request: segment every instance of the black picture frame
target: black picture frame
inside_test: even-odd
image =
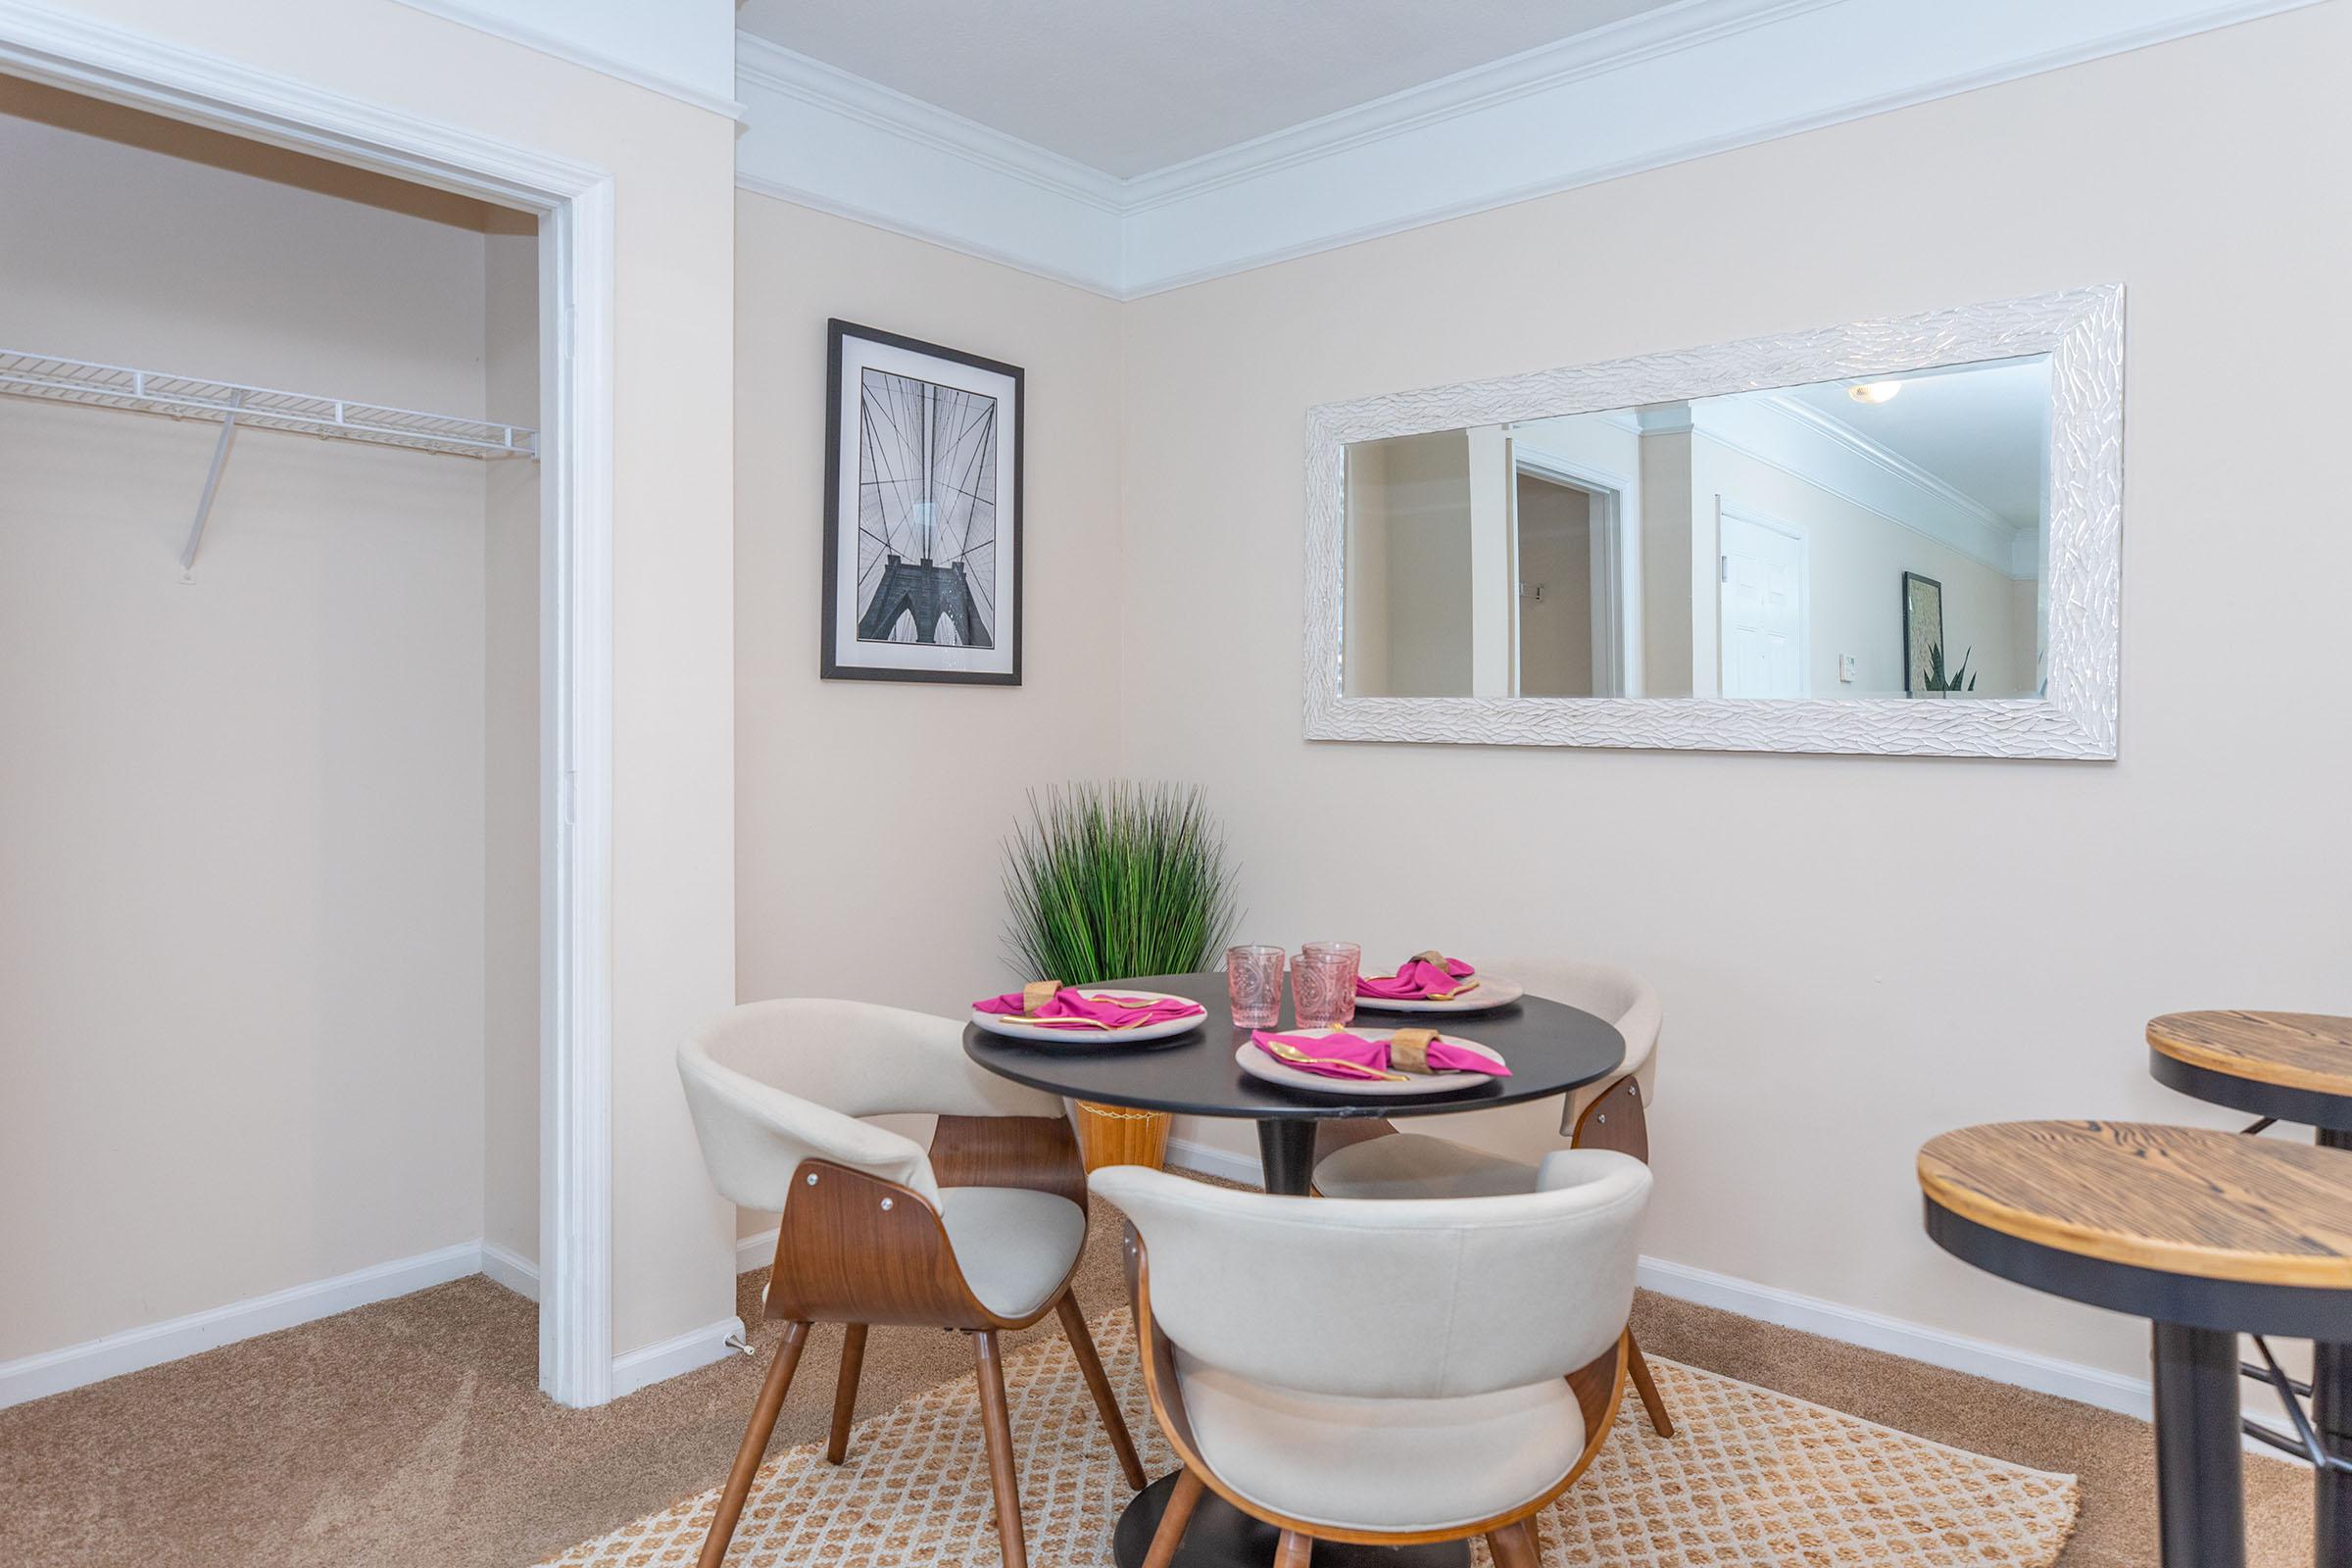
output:
[[[1944,640],[1942,609],[1943,589],[1939,580],[1907,570],[1902,573],[1903,675],[1905,696],[1925,695],[1925,671],[1916,618],[1920,606],[1932,598],[1935,611],[1935,622],[1931,642],[1940,646]]]
[[[820,675],[823,679],[1018,686],[1022,683],[1025,452],[1025,372],[1020,367],[838,318],[828,320],[821,605]],[[964,645],[889,642],[891,648],[938,649],[939,663],[907,662],[907,654],[892,655],[897,663],[865,663],[842,657],[844,624],[857,625],[856,582],[846,607],[840,577],[843,566],[844,420],[864,417],[863,393],[856,414],[845,409],[845,350],[852,344],[873,345],[1004,378],[1010,383],[1010,420],[998,414],[993,430],[1001,466],[1009,460],[1009,510],[998,504],[992,510],[993,544],[1004,565],[989,648],[1001,668],[956,667],[973,657]],[[918,584],[930,605],[959,599],[968,623],[977,610],[959,559],[941,566],[926,557],[906,571],[935,577],[934,583]],[[852,647],[872,647],[882,639],[850,638]],[[889,568],[896,571],[903,560],[893,553]],[[954,579],[937,576],[952,569],[958,573]]]

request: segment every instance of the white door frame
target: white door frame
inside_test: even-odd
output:
[[[44,83],[540,215],[542,741],[541,1114],[539,1303],[541,1390],[564,1405],[597,1405],[612,1398],[611,940],[612,758],[612,467],[613,177],[606,171],[346,96],[331,89],[22,0],[0,0],[0,69]]]

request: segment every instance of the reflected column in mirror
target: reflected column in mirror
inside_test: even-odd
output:
[[[2042,556],[2047,512],[2049,389],[2046,357],[2036,357],[1389,438],[1348,448],[1343,691],[1360,697],[2018,698],[2041,692],[2047,613]]]

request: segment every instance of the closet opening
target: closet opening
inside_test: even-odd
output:
[[[12,1403],[476,1272],[527,1297],[562,1282],[541,1315],[541,1386],[564,1403],[599,1403],[610,1387],[605,907],[608,645],[604,425],[578,395],[610,357],[601,321],[565,355],[550,329],[609,257],[608,186],[558,170],[534,191],[504,171],[440,164],[426,185],[390,138],[282,121],[270,142],[208,123],[165,87],[116,77],[103,100],[26,72],[0,89],[0,1183],[25,1196],[0,1218],[0,1403]]]

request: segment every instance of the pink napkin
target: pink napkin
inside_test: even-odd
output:
[[[1475,974],[1473,966],[1462,960],[1446,957],[1443,968],[1418,957],[1406,961],[1394,976],[1358,976],[1356,995],[1381,1000],[1444,1000],[1464,988],[1459,983]]]
[[[1252,1031],[1252,1039],[1262,1050],[1271,1042],[1281,1043],[1322,1060],[1312,1063],[1288,1060],[1269,1052],[1273,1058],[1300,1071],[1341,1078],[1374,1078],[1389,1068],[1390,1048],[1386,1040],[1373,1040],[1344,1032],[1323,1036],[1312,1036]],[[1427,1052],[1428,1064],[1433,1070],[1476,1072],[1491,1077],[1510,1077],[1508,1069],[1492,1056],[1440,1040],[1432,1043]]]
[[[1202,1005],[1183,999],[1152,1000],[1121,996],[1112,992],[1062,987],[1054,999],[1025,1020],[1050,1028],[1076,1030],[1120,1030],[1205,1014]],[[1019,1017],[1023,1013],[1024,996],[1016,992],[974,1002],[974,1010]]]

